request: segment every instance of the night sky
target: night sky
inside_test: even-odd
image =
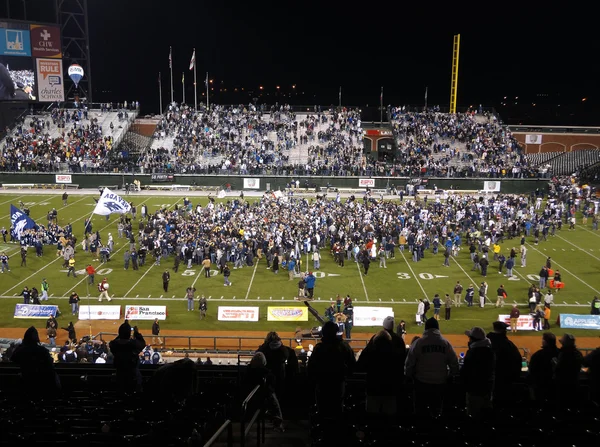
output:
[[[144,112],[158,112],[158,71],[162,72],[164,104],[170,99],[168,53],[173,46],[173,75],[176,102],[181,100],[181,75],[185,71],[187,103],[193,103],[193,74],[188,70],[192,49],[196,48],[199,95],[204,89],[203,81],[207,70],[213,80],[211,96],[217,103],[248,103],[262,91],[259,101],[301,104],[337,104],[340,85],[345,105],[378,106],[380,89],[384,85],[384,103],[423,105],[426,86],[429,104],[448,105],[449,99],[453,34],[461,33],[458,106],[476,105],[495,106],[504,117],[527,105],[530,110],[549,112],[559,105],[593,113],[600,101],[600,46],[594,14],[583,9],[531,5],[527,2],[513,3],[459,2],[461,6],[448,5],[440,6],[431,2],[361,2],[314,1],[294,2],[233,2],[194,0],[89,0],[90,39],[94,92],[94,100],[140,100]],[[598,123],[598,114],[589,119]]]

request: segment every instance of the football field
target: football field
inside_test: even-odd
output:
[[[73,224],[73,232],[79,240],[75,255],[77,278],[69,277],[54,246],[44,246],[43,257],[36,257],[34,248],[29,248],[26,266],[21,267],[20,248],[18,244],[0,241],[0,251],[8,254],[11,271],[0,274],[0,327],[26,327],[36,322],[14,318],[15,304],[24,302],[20,294],[25,286],[38,288],[45,277],[50,286],[48,304],[59,305],[62,315],[61,326],[72,319],[67,297],[75,290],[82,299],[81,306],[98,304],[97,286],[89,286],[83,270],[88,263],[97,268],[96,283],[104,277],[108,278],[113,304],[128,305],[167,305],[168,317],[161,324],[161,329],[195,330],[294,331],[297,326],[308,327],[318,325],[311,315],[308,322],[271,322],[266,320],[268,306],[304,306],[295,300],[298,278],[289,282],[287,271],[281,269],[278,275],[267,269],[265,258],[251,266],[231,271],[232,287],[224,287],[222,276],[214,269],[208,279],[197,264],[188,270],[184,261],[174,273],[172,256],[156,265],[150,253],[140,270],[124,269],[123,254],[130,247],[127,239],[118,239],[117,224],[120,215],[93,216],[93,231],[99,230],[104,243],[111,232],[115,240],[115,248],[110,261],[104,264],[81,248],[85,220],[92,212],[98,194],[70,194],[67,207],[63,205],[60,192],[45,194],[0,194],[0,227],[10,228],[10,206],[23,201],[36,223],[47,225],[47,212],[56,207],[59,225]],[[495,308],[496,289],[503,284],[507,292],[507,304],[518,303],[522,313],[527,314],[527,289],[532,284],[538,284],[540,270],[548,256],[552,257],[553,269],[561,271],[565,288],[555,294],[555,304],[552,308],[551,327],[556,328],[555,320],[559,313],[589,314],[593,295],[600,295],[600,232],[592,230],[591,219],[584,227],[579,217],[576,229],[570,231],[566,225],[546,242],[535,245],[532,237],[527,240],[528,253],[526,266],[521,268],[518,256],[512,279],[499,274],[497,261],[490,260],[487,278],[472,269],[467,246],[444,268],[442,252],[434,256],[430,249],[420,262],[413,262],[408,252],[396,251],[395,259],[387,259],[387,268],[380,268],[378,259],[372,262],[367,276],[361,266],[350,259],[343,268],[334,263],[328,248],[322,251],[321,269],[315,272],[317,279],[313,307],[322,314],[335,295],[352,296],[355,306],[383,306],[393,308],[396,320],[404,319],[410,332],[417,332],[415,317],[418,299],[427,296],[431,301],[436,292],[443,298],[446,293],[452,295],[454,284],[459,280],[466,290],[469,284],[475,285],[477,302],[477,286],[485,280],[489,286],[486,308],[460,306],[452,310],[451,320],[445,322],[442,308],[440,325],[443,332],[458,334],[477,324],[489,330],[500,313],[508,313],[510,305],[501,310]],[[173,208],[177,203],[181,204],[185,193],[171,196],[138,193],[123,197],[138,206],[138,220],[141,204],[147,204],[150,214],[161,207]],[[260,317],[259,322],[224,322],[216,320],[217,306],[258,306]],[[195,286],[197,296],[204,295],[208,300],[208,317],[201,321],[197,311],[188,313],[185,291],[188,286]],[[519,247],[520,239],[511,239],[500,246],[507,257],[510,249]],[[169,290],[165,293],[162,286],[162,274],[167,268],[171,275]],[[600,331],[569,329],[576,335],[600,335]],[[208,203],[207,197],[190,197],[193,205]],[[303,255],[303,270],[312,270],[312,262]],[[374,332],[375,327],[354,327],[355,332]],[[138,326],[149,329],[152,321],[143,321]],[[133,225],[137,240],[137,221]],[[250,203],[258,199],[246,197]]]

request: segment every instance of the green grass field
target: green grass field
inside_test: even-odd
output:
[[[276,275],[266,268],[265,259],[253,266],[231,271],[232,287],[224,287],[222,275],[204,278],[199,265],[187,270],[182,262],[178,273],[173,272],[173,257],[163,261],[161,266],[154,265],[152,256],[148,256],[146,265],[136,271],[123,269],[123,254],[130,244],[124,239],[117,239],[117,215],[112,215],[108,221],[104,216],[93,216],[93,228],[99,230],[105,242],[110,231],[115,238],[115,251],[110,262],[103,265],[78,245],[76,255],[76,269],[82,269],[90,262],[98,271],[97,280],[106,275],[110,283],[110,294],[115,296],[112,304],[167,305],[169,318],[161,324],[161,329],[204,330],[269,330],[292,331],[300,324],[293,322],[266,322],[266,307],[270,305],[300,305],[295,300],[297,280],[289,281],[286,270]],[[397,250],[395,259],[389,259],[387,269],[379,268],[377,262],[372,263],[368,276],[364,276],[353,261],[348,261],[343,268],[336,265],[327,251],[322,251],[323,259],[316,286],[314,307],[322,314],[330,301],[336,295],[350,294],[356,306],[392,306],[397,320],[407,320],[409,331],[417,331],[414,323],[417,299],[427,295],[431,300],[434,294],[452,294],[453,286],[458,279],[465,287],[471,283],[477,285],[484,279],[479,272],[472,272],[468,251],[464,248],[448,268],[442,267],[443,255],[427,252],[424,259],[416,264]],[[489,298],[495,300],[495,290],[503,282],[508,294],[508,303],[518,302],[525,314],[528,287],[532,282],[537,284],[539,271],[548,256],[552,256],[554,269],[560,269],[566,287],[555,296],[551,325],[559,313],[589,314],[590,302],[594,295],[600,295],[600,233],[591,230],[591,219],[587,226],[580,225],[572,232],[565,227],[554,236],[536,246],[529,240],[527,267],[514,269],[516,276],[510,280],[498,273],[497,262],[492,261],[488,270]],[[92,304],[98,304],[96,286],[87,287],[86,275],[68,278],[54,247],[45,246],[43,258],[36,258],[34,249],[30,247],[26,267],[20,267],[19,245],[0,241],[0,250],[9,254],[11,271],[0,275],[0,327],[24,327],[32,322],[13,318],[15,303],[23,302],[20,294],[24,286],[40,288],[41,279],[46,278],[50,285],[50,304],[58,304],[65,319],[71,319],[67,296],[74,290],[82,297],[83,306],[89,293]],[[83,235],[83,223],[96,205],[91,195],[71,195],[68,206],[63,207],[60,195],[0,194],[1,226],[10,227],[9,204],[18,205],[20,199],[31,209],[31,217],[39,223],[46,224],[46,214],[53,207],[57,208],[59,224],[71,223],[75,234],[81,239]],[[447,333],[463,333],[465,329],[478,324],[488,329],[500,312],[489,303],[483,310],[477,307],[453,309],[451,321],[441,321],[442,330]],[[217,321],[215,316],[218,305],[260,306],[260,322],[237,323]],[[185,289],[191,284],[197,288],[197,295],[204,294],[209,300],[209,318],[199,322],[198,313],[186,312]],[[130,195],[129,199],[137,205],[146,204],[151,212],[162,206],[173,206],[184,197]],[[162,290],[161,274],[167,267],[171,272],[171,283],[168,294]],[[501,248],[507,253],[519,244],[519,239],[505,241]],[[600,335],[597,331],[571,330],[576,335]],[[300,323],[304,328],[317,324],[311,316],[308,323]],[[193,197],[192,203],[205,203],[207,198]],[[376,328],[355,328],[355,332],[372,331]],[[140,322],[140,327],[149,329],[151,322]],[[506,306],[502,313],[509,313]]]

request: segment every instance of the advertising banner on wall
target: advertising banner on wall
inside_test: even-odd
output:
[[[160,320],[166,320],[167,312],[166,306],[143,306],[125,305],[125,319],[130,320],[154,320],[156,317]]]
[[[537,145],[542,144],[542,140],[543,138],[542,134],[527,134],[525,138],[525,143],[528,144],[535,144]]]
[[[79,320],[120,320],[121,314],[121,306],[117,305],[109,305],[105,306],[101,305],[84,305],[79,307]]]
[[[375,186],[375,179],[359,179],[359,187],[362,188],[367,188],[365,187],[374,188]]]
[[[254,178],[244,178],[243,181],[243,188],[246,189],[260,189],[260,179]]]
[[[64,93],[63,74],[62,59],[36,59],[36,65],[38,96],[39,102],[48,102],[65,101]]]
[[[251,322],[255,322],[259,321],[259,307],[241,307],[219,306],[218,309],[218,321],[236,321]]]
[[[484,191],[489,192],[498,192],[500,191],[501,183],[500,181],[484,181]]]
[[[384,319],[389,316],[394,317],[394,310],[390,307],[384,307],[354,306],[354,326],[382,326]]]
[[[287,307],[279,306],[277,307],[268,307],[268,312],[267,321],[308,321],[308,311],[307,307]]]
[[[26,24],[10,22],[0,22],[0,55],[9,56],[31,57],[31,46],[29,26]]]
[[[68,174],[56,174],[55,177],[55,183],[69,184],[72,183],[72,175]]]

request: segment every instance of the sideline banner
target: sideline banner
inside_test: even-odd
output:
[[[101,305],[93,305],[87,306],[80,303],[78,319],[83,320],[120,320],[121,314],[121,305],[109,305],[105,306]]]
[[[154,320],[156,317],[160,320],[166,320],[167,312],[166,306],[143,306],[125,305],[125,315],[124,319],[131,320]]]
[[[14,315],[14,318],[20,318],[43,319],[47,319],[50,315],[56,317],[58,309],[58,306],[54,305],[43,305],[21,304],[16,304]]]
[[[256,178],[244,178],[243,181],[243,188],[246,189],[260,189],[260,179]]]
[[[375,179],[361,179],[363,178],[359,179],[359,187],[362,188],[367,188],[365,187],[374,188],[375,186]]]
[[[501,182],[499,181],[484,181],[484,188],[483,188],[485,192],[500,192]]]
[[[354,326],[382,326],[385,318],[389,316],[394,317],[394,310],[390,307],[378,307],[356,306],[354,308],[354,321],[353,319]]]
[[[600,330],[600,315],[589,315],[567,314],[560,314],[560,328],[585,329],[593,329]]]
[[[288,307],[278,306],[276,307],[268,307],[267,321],[308,321],[308,307]]]
[[[533,319],[531,315],[521,315],[517,322],[518,327],[516,328],[519,330],[534,330],[533,323]],[[503,321],[508,325],[510,329],[510,315],[498,315],[498,321]]]
[[[259,321],[259,307],[238,307],[218,306],[218,321],[234,321],[255,322]]]

